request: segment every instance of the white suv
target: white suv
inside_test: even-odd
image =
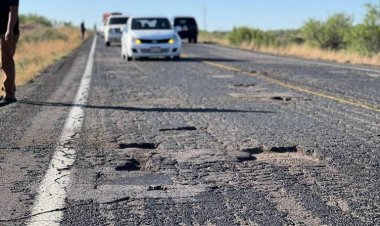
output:
[[[181,48],[182,47],[181,40],[176,30],[172,26],[169,20],[165,17],[131,17],[128,22],[123,32],[121,47],[121,52],[122,58],[129,60],[146,57],[164,57],[168,59],[173,59],[177,60],[180,58]]]
[[[122,32],[126,25],[129,18],[128,16],[118,15],[113,15],[109,17],[108,16],[104,29],[104,37],[106,46],[110,46],[112,42],[113,43],[121,43]]]

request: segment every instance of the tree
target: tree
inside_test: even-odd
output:
[[[357,26],[353,29],[351,37],[352,47],[355,50],[363,54],[367,55],[371,55],[376,54],[380,52],[380,5],[366,4],[367,12],[365,18],[364,23]]]
[[[349,42],[349,35],[353,25],[352,26],[353,21],[351,17],[343,13],[339,13],[334,15],[330,17],[324,22],[311,19],[304,24],[302,31],[307,41],[321,48],[328,49],[337,50],[344,49],[348,46]]]

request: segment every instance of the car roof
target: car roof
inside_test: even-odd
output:
[[[124,15],[111,15],[107,18],[130,18],[130,16]]]
[[[150,18],[154,19],[158,18],[156,19],[169,19],[168,17],[164,16],[132,16],[131,19],[146,19]]]
[[[191,16],[177,16],[173,17],[174,19],[178,18],[191,19],[195,19],[195,17]]]

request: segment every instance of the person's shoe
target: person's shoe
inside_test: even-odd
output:
[[[1,107],[12,104],[13,103],[17,102],[17,99],[14,97],[11,98],[7,97],[3,97],[0,101],[0,107]]]

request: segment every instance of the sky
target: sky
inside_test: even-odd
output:
[[[121,12],[127,15],[144,16],[154,15],[171,17],[178,16],[193,16],[197,19],[200,29],[206,29],[209,31],[226,31],[231,29],[236,26],[248,26],[267,30],[300,28],[309,18],[319,19],[322,20],[335,13],[344,12],[354,17],[356,23],[360,22],[363,18],[366,11],[364,5],[368,3],[380,4],[380,0],[54,0],[50,1],[44,0],[20,0],[20,13],[26,14],[31,13],[42,15],[54,20],[71,22],[76,25],[79,25],[81,21],[85,21],[87,27],[93,27],[96,23],[99,28],[103,12]]]

